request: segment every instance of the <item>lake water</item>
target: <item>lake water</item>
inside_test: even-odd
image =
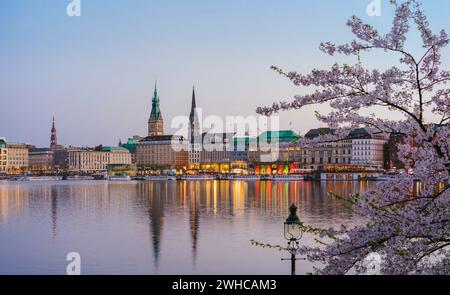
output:
[[[354,224],[359,221],[350,210],[327,193],[332,191],[341,194],[360,192],[374,184],[365,182],[312,182],[208,181],[111,182],[81,182],[62,181],[46,182],[0,183],[0,274],[65,274],[67,265],[66,257],[69,252],[78,252],[81,256],[81,274],[269,274],[282,275],[290,273],[290,261],[280,261],[290,255],[275,250],[259,248],[251,245],[250,239],[276,244],[286,245],[283,234],[283,223],[287,216],[289,204],[296,203],[299,208],[298,214],[301,220],[311,225],[324,227],[337,226],[343,223]],[[297,274],[312,271],[312,265],[303,261],[297,261]],[[306,234],[300,242],[311,244],[314,239]]]

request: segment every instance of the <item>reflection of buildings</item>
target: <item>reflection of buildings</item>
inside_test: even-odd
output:
[[[56,237],[57,233],[57,228],[58,208],[58,192],[55,186],[51,186],[51,195],[50,199],[51,207],[51,211],[52,227],[53,237]]]
[[[200,214],[199,210],[200,204],[200,197],[201,195],[199,189],[201,183],[195,182],[197,183],[191,183],[192,186],[190,186],[189,191],[190,204],[189,211],[189,216],[190,230],[192,247],[193,263],[195,267],[197,255],[198,238],[199,230]]]
[[[5,224],[9,218],[26,216],[29,207],[30,191],[21,189],[19,185],[15,185],[8,187],[0,186],[0,224]]]
[[[163,230],[164,208],[164,203],[160,200],[165,195],[161,193],[161,188],[158,184],[158,186],[151,186],[152,191],[149,196],[149,204],[150,208],[149,212],[150,222],[152,234],[152,241],[154,257],[155,265],[157,268],[158,266],[160,254],[162,234]]]

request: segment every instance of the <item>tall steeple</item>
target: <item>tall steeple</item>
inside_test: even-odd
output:
[[[55,123],[55,115],[53,114],[52,126],[51,131],[51,137],[50,148],[53,148],[57,146],[57,135]]]
[[[190,144],[189,147],[188,158],[189,170],[197,171],[200,167],[201,159],[202,141],[200,121],[198,115],[198,110],[196,104],[195,90],[193,87],[192,96],[191,109],[189,119],[189,140]]]
[[[195,87],[193,87],[192,96],[191,109],[189,118],[190,128],[189,133],[190,141],[193,145],[194,142],[199,140],[199,136],[200,130],[199,121],[198,117],[196,104]]]
[[[194,120],[196,106],[195,91],[195,86],[193,87],[192,96],[191,108],[190,115],[190,122],[192,123]]]
[[[148,135],[151,136],[160,136],[164,135],[163,128],[163,120],[162,115],[160,109],[160,101],[157,89],[156,80],[154,90],[152,101],[152,107],[150,117],[148,121]]]

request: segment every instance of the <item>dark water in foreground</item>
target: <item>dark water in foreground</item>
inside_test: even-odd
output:
[[[78,252],[81,256],[81,274],[288,274],[290,270],[289,262],[280,261],[288,255],[274,250],[257,248],[250,244],[251,239],[284,245],[283,223],[288,214],[287,209],[294,201],[299,207],[299,215],[302,220],[312,225],[326,227],[358,222],[357,218],[338,201],[326,194],[330,191],[345,194],[363,190],[374,184],[354,182],[302,182],[186,181],[113,183],[103,182],[65,182],[0,183],[0,274],[66,274],[66,255],[70,252]],[[301,274],[311,270],[311,265],[299,260],[297,273]],[[305,236],[301,243],[312,243],[312,237]]]

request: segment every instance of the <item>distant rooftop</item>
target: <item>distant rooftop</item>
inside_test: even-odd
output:
[[[137,146],[139,142],[139,140],[131,138],[129,138],[126,144],[123,144],[120,146],[128,150],[133,153],[136,151]]]
[[[359,128],[351,131],[348,136],[349,139],[366,138],[371,137],[371,135],[366,128]]]
[[[327,135],[334,134],[335,130],[334,130],[330,128],[320,128],[316,129],[312,129],[305,134],[305,138],[310,139],[310,140],[313,139],[318,138],[316,137]]]
[[[36,153],[49,152],[53,152],[53,150],[49,148],[33,148],[29,150],[29,153]]]
[[[28,145],[24,143],[15,142],[9,141],[8,141],[5,143],[9,146],[18,146],[27,147]]]
[[[279,131],[266,131],[261,134],[257,137],[258,141],[270,142],[288,143],[297,141],[301,139],[301,136],[300,136],[293,131],[291,130],[281,130]]]
[[[7,143],[5,138],[0,138],[0,147],[7,147]]]
[[[161,136],[149,136],[142,139],[138,142],[155,142],[168,141],[177,140],[181,141],[185,138],[183,136],[173,135],[163,135]]]
[[[104,146],[102,149],[102,151],[110,152],[115,151],[122,151],[124,152],[129,150],[123,147],[116,147],[108,146]]]

